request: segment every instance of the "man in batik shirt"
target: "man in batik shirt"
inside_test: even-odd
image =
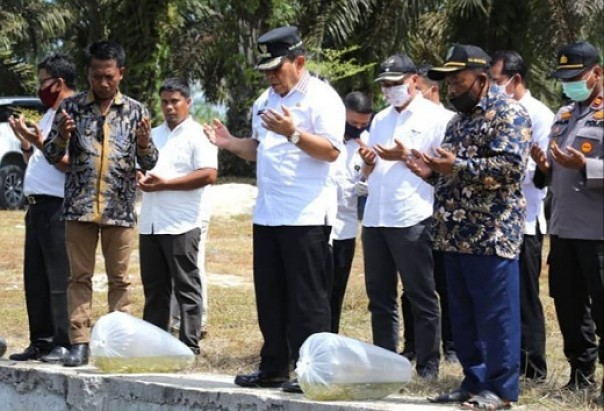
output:
[[[484,51],[476,46],[454,45],[449,51],[444,67],[432,68],[427,75],[433,80],[445,79],[451,103],[458,113],[448,124],[442,146],[433,153],[415,153],[406,163],[412,170],[435,185],[434,218],[435,222],[434,243],[437,249],[444,252],[452,329],[456,351],[464,372],[464,378],[458,390],[431,398],[433,402],[462,402],[465,409],[507,409],[518,397],[520,354],[519,268],[518,259],[524,226],[525,201],[521,190],[531,137],[530,117],[524,108],[515,101],[489,91],[490,82],[488,71],[490,59]]]
[[[153,168],[158,160],[158,151],[150,137],[150,124],[147,111],[142,104],[120,93],[118,87],[124,72],[125,53],[121,45],[110,41],[103,41],[92,44],[87,50],[87,71],[90,90],[64,100],[59,108],[49,135],[44,143],[43,152],[50,163],[57,163],[68,150],[69,164],[66,174],[63,216],[65,222],[66,242],[71,274],[67,291],[71,346],[70,354],[63,359],[63,365],[74,367],[88,363],[88,346],[92,321],[92,279],[95,262],[95,251],[100,237],[108,280],[108,310],[129,312],[131,304],[128,274],[129,261],[135,238],[136,162],[144,171]]]

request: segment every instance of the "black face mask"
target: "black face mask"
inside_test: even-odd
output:
[[[477,105],[480,99],[480,96],[475,96],[473,92],[471,91],[479,77],[477,77],[467,91],[460,95],[454,98],[448,99],[457,112],[463,113],[467,114]]]
[[[363,128],[358,128],[346,122],[345,127],[345,138],[346,140],[351,139],[358,139],[362,133],[364,131],[368,128],[367,127]]]

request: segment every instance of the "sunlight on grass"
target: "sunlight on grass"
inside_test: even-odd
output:
[[[209,334],[202,342],[202,352],[192,372],[208,372],[234,375],[239,372],[246,372],[256,368],[262,341],[258,328],[252,280],[252,247],[251,220],[249,216],[214,217],[211,222],[207,246],[207,272],[242,277],[242,284],[233,286],[209,284]],[[19,351],[28,345],[27,320],[23,295],[22,268],[24,227],[22,211],[0,211],[0,297],[2,313],[0,317],[0,334],[6,338],[9,344],[8,353]],[[542,300],[546,316],[549,377],[546,383],[538,385],[522,382],[521,404],[528,405],[528,410],[565,410],[586,411],[592,409],[587,405],[590,394],[563,394],[557,389],[567,381],[569,369],[563,354],[561,338],[552,301],[548,295],[547,278],[545,270],[541,278]],[[342,314],[341,333],[371,343],[371,329],[362,266],[362,248],[359,241]],[[461,377],[460,366],[442,363],[439,381],[427,382],[415,379],[403,388],[402,394],[410,396],[425,396],[457,387]],[[144,301],[139,272],[138,255],[136,250],[132,256],[130,267],[134,305],[134,314],[140,318]],[[107,312],[106,291],[94,292],[93,312],[96,319]],[[95,284],[106,285],[103,260],[99,250],[97,256]],[[596,377],[601,381],[601,366]]]

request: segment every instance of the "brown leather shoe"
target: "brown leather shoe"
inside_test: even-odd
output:
[[[239,386],[257,388],[272,388],[279,387],[285,382],[290,378],[286,375],[274,375],[265,373],[261,370],[257,370],[250,374],[237,375],[234,382]]]

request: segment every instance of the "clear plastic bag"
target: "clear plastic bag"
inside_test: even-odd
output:
[[[393,393],[398,392],[403,385],[411,380],[411,365],[406,358],[391,351],[350,338],[330,333],[317,333],[309,337],[301,347],[296,369],[297,377],[305,396],[313,400],[373,400],[383,398]]]
[[[169,372],[190,368],[194,364],[195,356],[187,346],[167,332],[152,324],[122,312],[113,312],[100,318],[96,323],[92,331],[90,346],[91,353],[95,366],[104,372],[119,373]]]

